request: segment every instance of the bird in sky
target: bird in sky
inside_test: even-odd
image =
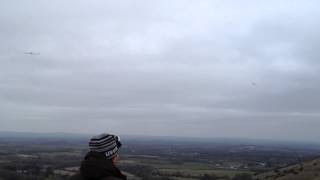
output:
[[[30,52],[24,52],[24,54],[31,55],[35,55],[33,56],[37,55],[40,55],[40,53]]]
[[[254,86],[258,85],[254,82],[251,82],[252,87],[253,86]]]

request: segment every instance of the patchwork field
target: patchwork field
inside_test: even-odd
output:
[[[233,142],[226,142],[218,140],[192,141],[181,139],[150,139],[138,140],[130,138],[123,138],[125,146],[120,150],[120,157],[119,168],[128,176],[128,180],[241,180],[251,180],[255,178],[267,179],[271,177],[281,180],[288,180],[298,173],[299,177],[304,178],[311,175],[314,171],[309,171],[310,167],[317,168],[320,162],[315,162],[304,165],[304,171],[298,166],[292,166],[293,170],[282,169],[278,172],[272,172],[273,169],[290,165],[300,161],[304,158],[310,158],[317,155],[320,149],[316,147],[312,149],[305,149],[300,146],[293,145],[278,146],[267,144],[254,144],[250,142],[245,143]],[[0,180],[77,180],[76,176],[79,172],[79,166],[83,158],[88,151],[87,146],[87,139],[81,138],[75,138],[71,140],[63,138],[24,138],[0,138]]]

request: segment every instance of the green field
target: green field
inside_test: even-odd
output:
[[[158,158],[145,158],[140,156],[138,157],[128,157],[120,163],[125,164],[136,164],[148,166],[155,168],[160,174],[165,175],[177,180],[192,180],[200,177],[206,174],[212,175],[216,175],[220,177],[227,177],[231,178],[238,174],[246,173],[249,174],[253,174],[251,171],[247,170],[228,169],[218,168],[211,164],[204,162],[196,162],[174,163],[169,160]]]

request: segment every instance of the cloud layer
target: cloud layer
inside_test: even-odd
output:
[[[84,132],[94,133],[104,131],[126,134],[258,138],[316,141],[320,134],[318,130],[320,113],[320,70],[320,54],[317,48],[320,44],[318,1],[231,1],[170,1],[88,1],[80,0],[47,2],[38,0],[31,1],[1,1],[0,6],[0,130],[47,132]],[[40,52],[40,55],[29,55],[24,52]]]

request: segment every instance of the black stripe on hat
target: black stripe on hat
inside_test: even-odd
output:
[[[90,141],[89,143],[90,147],[92,145],[93,146],[97,146],[106,144],[112,142],[116,142],[115,139],[111,138],[112,139],[106,139],[103,141],[98,142],[94,141]]]
[[[110,143],[100,146],[90,146],[90,149],[94,149],[107,148],[109,147],[109,149],[112,148],[114,148],[116,145],[117,147],[116,142],[110,142]]]
[[[94,151],[103,152],[110,151],[118,147],[114,144],[112,146],[98,147],[91,147],[90,150]]]
[[[97,141],[98,142],[105,139],[110,139],[114,137],[113,135],[105,134],[100,134],[102,135],[95,136],[90,139],[90,141]]]

